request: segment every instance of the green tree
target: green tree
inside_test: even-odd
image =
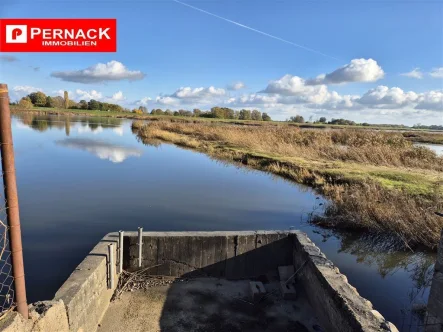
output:
[[[143,113],[148,113],[148,110],[146,106],[140,106],[139,109],[142,110]]]
[[[45,107],[54,108],[55,106],[55,104],[52,97],[48,96],[47,95],[46,100]]]
[[[262,117],[261,112],[260,112],[257,110],[253,110],[251,113],[251,118],[252,120],[256,120],[257,121],[262,120]]]
[[[88,109],[91,110],[99,110],[101,105],[100,104],[99,102],[93,99],[91,99],[88,103]]]
[[[68,109],[70,104],[69,105],[69,100],[68,91],[64,91],[64,108],[67,109]]]
[[[63,97],[59,96],[57,96],[52,98],[54,105],[55,108],[63,108],[64,106],[64,101]]]
[[[37,91],[39,92],[34,92],[30,94],[28,96],[33,104],[33,105],[41,107],[44,107],[46,104],[46,96],[43,92]]]
[[[173,112],[169,109],[167,109],[164,114],[169,116],[173,116]]]
[[[305,122],[303,116],[298,115],[290,117],[289,121],[292,122],[299,123],[303,123]]]
[[[152,109],[151,114],[152,115],[162,115],[165,113],[160,109]]]
[[[251,120],[251,112],[250,110],[242,109],[241,111],[240,109],[239,118],[241,120]]]
[[[28,97],[24,97],[19,101],[18,105],[22,108],[29,109],[33,107],[33,104],[30,98]]]
[[[80,100],[79,104],[78,104],[80,109],[84,109],[84,110],[88,109],[88,103],[84,100]]]
[[[78,103],[77,103],[73,100],[68,100],[68,108],[71,109],[76,109],[80,108]]]
[[[320,117],[319,122],[322,123],[326,123],[327,121],[326,117]]]
[[[195,108],[193,111],[194,118],[195,117],[200,117],[200,116],[202,112],[200,109]]]
[[[266,112],[262,113],[262,120],[265,121],[270,121],[272,120],[270,116],[266,113],[264,113]]]
[[[212,107],[211,109],[211,113],[213,118],[224,118],[224,113],[223,109],[217,106],[216,107]]]

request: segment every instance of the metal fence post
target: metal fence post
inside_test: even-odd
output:
[[[119,273],[122,273],[123,271],[123,243],[124,233],[123,231],[119,231]]]
[[[140,227],[138,229],[138,241],[139,249],[138,266],[141,267],[142,265],[142,246],[143,242],[142,237],[143,229],[144,228]]]
[[[23,255],[18,200],[16,179],[14,157],[13,144],[11,126],[11,118],[9,106],[8,89],[7,84],[0,84],[0,137],[3,179],[4,183],[5,205],[9,230],[13,275],[14,279],[15,295],[17,306],[17,310],[24,318],[28,318],[28,311],[26,295]]]
[[[109,288],[113,290],[114,286],[115,280],[114,282],[115,270],[116,266],[115,261],[114,250],[114,246],[113,244],[109,244],[108,246],[109,264]]]

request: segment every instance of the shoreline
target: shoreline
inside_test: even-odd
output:
[[[302,158],[295,158],[272,155],[237,146],[219,139],[213,141],[201,139],[184,124],[158,122],[145,124],[135,121],[133,125],[133,131],[146,144],[156,144],[155,140],[169,143],[203,153],[213,158],[243,165],[250,168],[267,172],[310,187],[330,200],[332,204],[327,209],[325,218],[317,218],[314,223],[328,228],[367,231],[377,233],[390,234],[404,244],[408,249],[423,247],[435,252],[443,222],[443,218],[439,218],[433,213],[441,204],[443,176],[440,171],[411,169],[372,165],[362,165],[354,162],[314,161]]]

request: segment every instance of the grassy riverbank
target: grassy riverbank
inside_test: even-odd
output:
[[[327,218],[315,221],[328,226],[370,230],[376,232],[393,234],[408,246],[423,245],[429,248],[434,248],[438,242],[443,220],[433,213],[443,208],[443,158],[426,148],[413,146],[401,133],[349,129],[328,131],[304,130],[289,126],[241,126],[224,123],[196,122],[182,123],[162,120],[148,123],[134,121],[133,128],[146,143],[151,143],[155,140],[161,140],[203,152],[213,157],[242,163],[256,169],[267,171],[313,187],[333,201],[327,210]]]

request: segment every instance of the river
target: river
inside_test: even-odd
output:
[[[232,230],[302,229],[348,278],[349,282],[387,318],[401,330],[407,330],[420,324],[420,315],[412,312],[410,307],[426,303],[429,292],[429,284],[436,255],[423,252],[411,252],[389,247],[384,239],[374,239],[367,235],[327,230],[310,225],[308,221],[311,213],[320,213],[327,202],[308,188],[262,172],[250,170],[211,159],[205,155],[166,144],[155,146],[143,145],[131,131],[131,121],[108,118],[66,118],[59,116],[46,117],[23,115],[12,120],[24,248],[26,281],[29,302],[51,299],[55,292],[95,244],[108,232],[122,230],[135,230],[140,226],[147,231]]]

